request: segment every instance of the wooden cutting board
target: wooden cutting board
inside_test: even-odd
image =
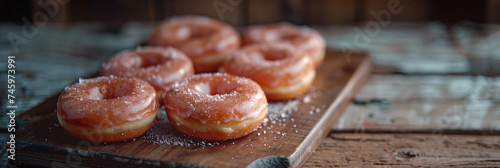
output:
[[[317,74],[313,86],[307,94],[295,99],[281,102],[270,102],[268,117],[258,130],[244,137],[234,140],[219,142],[204,141],[192,138],[179,132],[167,121],[165,111],[160,110],[153,128],[143,135],[133,140],[111,143],[98,143],[74,138],[63,131],[57,121],[55,112],[58,95],[52,97],[18,117],[20,123],[26,123],[16,135],[16,160],[12,164],[24,166],[65,167],[117,167],[121,166],[134,167],[266,167],[298,167],[315,149],[329,131],[333,123],[339,118],[354,94],[369,76],[370,72],[370,58],[364,54],[356,54],[346,55],[340,51],[328,50],[324,62],[317,70]]]

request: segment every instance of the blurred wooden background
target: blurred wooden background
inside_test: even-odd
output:
[[[391,21],[407,21],[411,22],[432,21],[438,21],[446,23],[452,23],[464,21],[470,21],[478,23],[500,23],[500,1],[492,0],[146,0],[142,1],[120,0],[21,0],[12,1],[2,0],[0,4],[0,21],[21,22],[20,18],[24,16],[33,16],[36,12],[45,10],[44,5],[50,2],[70,2],[64,5],[59,5],[57,15],[50,18],[50,22],[65,23],[71,23],[83,21],[100,21],[119,24],[130,21],[158,21],[173,15],[193,14],[210,16],[224,21],[236,26],[241,26],[253,24],[262,24],[283,21],[287,21],[298,24],[311,24],[318,25],[344,23],[358,23],[376,19],[371,13],[386,10],[392,5],[402,9],[400,13],[391,15]]]

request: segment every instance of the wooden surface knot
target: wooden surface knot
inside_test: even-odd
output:
[[[421,156],[423,154],[419,151],[417,150],[413,150],[409,149],[411,150],[402,150],[397,152],[396,160],[405,161]]]

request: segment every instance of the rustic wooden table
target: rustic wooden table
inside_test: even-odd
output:
[[[500,72],[500,26],[467,24],[448,26],[439,23],[421,24],[412,24],[396,23],[379,31],[363,49],[371,52],[375,67],[373,76],[358,94],[326,138],[307,161],[303,167],[412,167],[416,166],[431,167],[500,167],[500,78],[495,76]],[[356,43],[347,44],[357,37],[351,26],[332,26],[320,29],[331,46],[356,46]]]
[[[438,23],[413,24],[409,23],[392,23],[388,27],[384,27],[374,32],[363,32],[365,24],[315,27],[324,35],[329,47],[346,50],[345,59],[349,59],[349,53],[363,50],[371,53],[374,64],[373,75],[362,90],[357,95],[326,138],[303,165],[305,167],[355,167],[368,166],[401,167],[424,166],[434,167],[445,166],[500,167],[500,78],[496,77],[500,72],[500,26],[465,24],[448,26]],[[8,38],[0,38],[0,56],[16,55],[16,87],[17,115],[29,109],[48,97],[56,93],[79,77],[83,77],[97,71],[101,63],[107,58],[101,55],[111,55],[120,50],[134,47],[146,39],[153,24],[133,23],[111,27],[101,24],[86,23],[67,26],[50,25],[38,28],[32,37],[25,37],[26,43],[21,44],[18,53],[14,52]],[[0,24],[0,34],[14,33],[23,36],[23,25]],[[2,112],[0,124],[2,142],[7,140],[7,124],[9,118]],[[7,103],[7,89],[1,89],[1,107],[5,112]],[[1,166],[7,164],[6,153],[2,148]],[[2,69],[7,69],[7,64],[0,64]],[[6,77],[0,80],[6,86]]]

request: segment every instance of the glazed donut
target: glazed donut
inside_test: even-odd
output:
[[[157,26],[150,37],[149,45],[154,46],[172,46],[182,51],[188,55],[194,63],[195,73],[212,72],[217,70],[227,56],[238,49],[240,45],[240,38],[237,32],[230,26],[224,23],[207,17],[197,16],[180,16],[178,17],[173,17],[164,21]]]
[[[305,27],[299,27],[291,24],[283,23],[273,24],[260,26],[256,26],[249,28],[245,30],[242,36],[242,42],[243,46],[258,43],[283,42],[290,43],[296,47],[300,51],[304,52],[311,57],[314,62],[315,67],[319,66],[323,61],[325,54],[325,41],[321,35],[316,30]]]
[[[183,79],[194,74],[193,66],[191,60],[182,52],[171,47],[147,47],[143,48],[138,48],[132,51],[121,52],[116,55],[103,64],[99,75],[106,76],[112,75],[122,77],[132,77],[144,80],[153,86],[157,92],[166,92],[172,83]]]
[[[171,90],[168,91],[165,100],[165,108],[168,118],[175,128],[184,133],[200,139],[218,141],[238,138],[246,135],[255,130],[262,122],[267,115],[267,101],[264,93],[257,83],[249,79],[226,74],[216,73],[214,74],[200,74],[187,78],[186,80],[174,83]]]
[[[110,76],[106,77],[99,77],[91,79],[81,80],[79,83],[66,87],[59,97],[57,104],[57,117],[60,124],[66,132],[78,138],[99,142],[109,142],[120,141],[135,138],[146,132],[153,124],[155,120],[157,111],[160,107],[160,103],[156,97],[156,93],[153,87],[146,82],[135,78],[124,78]]]
[[[255,81],[261,86],[265,93],[268,100],[282,100],[294,98],[308,91],[315,77],[315,68],[311,59],[302,53],[296,52],[292,45],[285,43],[261,43],[255,45],[247,46],[232,54],[224,63],[220,70],[222,72],[249,78]]]

